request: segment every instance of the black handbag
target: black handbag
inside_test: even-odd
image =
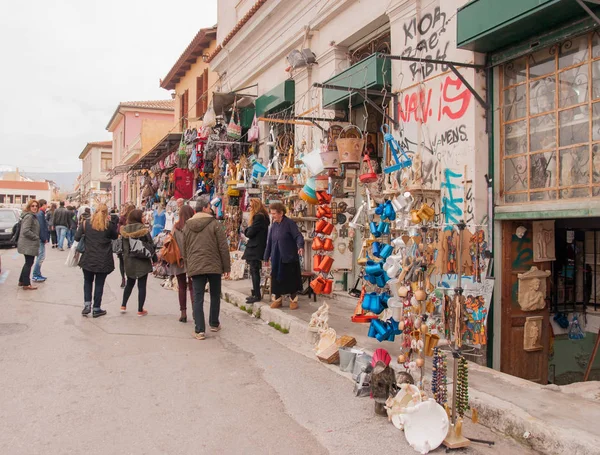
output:
[[[85,220],[83,223],[83,234],[77,245],[76,250],[78,252],[82,254],[85,252]]]

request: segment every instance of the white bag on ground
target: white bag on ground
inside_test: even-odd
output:
[[[77,266],[80,259],[80,254],[77,250],[78,241],[74,241],[72,246],[70,250],[69,251],[65,264],[69,267],[75,267]]]

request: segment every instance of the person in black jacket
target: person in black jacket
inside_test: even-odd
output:
[[[65,202],[60,200],[59,204],[59,208],[55,210],[53,217],[53,224],[57,233],[58,241],[58,251],[64,251],[64,243],[66,239],[67,232],[70,224],[69,219],[69,213],[65,206]]]
[[[106,205],[100,204],[97,209],[92,219],[81,223],[75,235],[75,240],[79,242],[85,235],[85,250],[78,264],[82,269],[84,277],[84,307],[81,314],[86,317],[91,313],[92,299],[92,290],[95,280],[95,287],[93,297],[93,318],[100,317],[107,313],[101,306],[104,286],[106,278],[114,269],[114,263],[112,245],[112,241],[118,237],[117,226],[111,219]]]
[[[248,263],[252,282],[252,295],[245,300],[249,303],[254,303],[262,300],[260,285],[261,277],[262,260],[266,249],[268,231],[270,222],[266,208],[260,199],[252,198],[250,201],[250,213],[249,226],[245,230],[244,235],[249,239],[247,243],[243,258]]]

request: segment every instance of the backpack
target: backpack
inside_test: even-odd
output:
[[[18,242],[20,235],[20,234],[22,219],[21,219],[13,226],[12,231],[12,233],[11,242],[16,243]]]
[[[160,252],[160,257],[165,261],[170,264],[175,265],[180,268],[183,267],[183,259],[178,245],[175,239],[171,233],[166,239]]]
[[[128,238],[129,246],[130,247],[129,254],[130,257],[140,259],[152,259],[154,255],[154,248],[153,244],[149,242],[144,238],[140,239]]]

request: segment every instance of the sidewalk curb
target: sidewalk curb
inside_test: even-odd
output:
[[[482,425],[513,438],[524,446],[545,454],[569,453],[573,455],[593,455],[597,453],[597,438],[588,432],[570,428],[564,428],[550,424],[530,414],[523,408],[497,397],[471,387],[470,392],[470,402],[473,408],[477,409],[479,414],[479,421]],[[271,309],[269,304],[263,303],[257,303],[252,306],[254,315],[266,322],[274,322],[289,330],[289,335],[302,342],[314,347],[319,338],[318,333],[309,329],[308,323],[294,316],[276,309]],[[245,301],[246,295],[234,290],[227,289],[224,285],[222,293],[222,299],[238,307],[243,306],[250,307]],[[507,379],[511,377],[487,368],[473,365],[473,369],[479,372],[490,375],[490,379],[494,379],[493,375],[501,375]],[[392,367],[398,368],[395,358],[392,362]],[[352,382],[350,374],[342,374],[346,378]],[[426,368],[430,371],[431,365],[426,362]],[[361,349],[365,352],[372,354],[369,349]],[[334,366],[323,364],[328,368]]]

